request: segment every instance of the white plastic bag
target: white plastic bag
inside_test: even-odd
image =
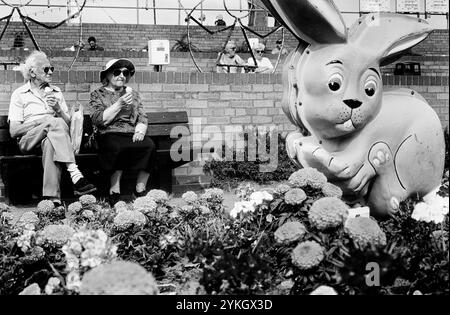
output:
[[[71,112],[71,116],[70,133],[72,145],[75,154],[78,154],[80,150],[83,133],[83,124],[84,116],[83,105],[82,105],[78,103],[78,110],[75,111],[75,106],[72,107]]]

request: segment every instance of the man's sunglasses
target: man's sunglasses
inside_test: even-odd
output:
[[[53,73],[55,68],[52,66],[50,67],[44,67],[43,70],[47,75],[50,70],[51,70],[52,74]]]
[[[117,69],[112,72],[114,76],[120,76],[122,74],[126,77],[130,75],[131,74],[133,73],[129,70],[128,69],[120,70],[122,69]]]
[[[264,53],[264,51],[260,50],[256,50],[256,53]]]

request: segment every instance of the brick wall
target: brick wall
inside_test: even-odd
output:
[[[146,111],[175,111],[182,110],[187,111],[191,125],[195,120],[202,123],[202,128],[209,126],[217,126],[224,133],[226,126],[276,126],[278,132],[287,132],[295,129],[282,112],[280,101],[282,92],[281,75],[277,74],[265,74],[259,75],[245,74],[233,75],[210,73],[138,72],[130,85],[141,94]],[[449,94],[448,77],[436,76],[384,76],[383,80],[386,87],[408,87],[421,93],[428,101],[438,114],[444,127],[449,127]],[[95,83],[98,73],[94,71],[80,71],[62,72],[56,71],[54,75],[54,82],[61,82],[57,85],[62,89],[69,105],[79,102],[87,105],[91,91],[97,88],[99,84]],[[23,79],[20,73],[12,71],[0,71],[0,114],[6,115],[11,94],[14,89],[23,84]],[[178,183],[184,185],[207,181],[202,172],[202,162],[196,161],[173,171]],[[211,134],[204,134],[203,143],[210,140]]]
[[[186,26],[166,25],[142,25],[120,24],[83,24],[84,41],[91,35],[97,38],[99,45],[110,51],[116,51],[134,49],[142,50],[149,39],[169,39],[171,47],[187,32]],[[53,30],[48,30],[44,28],[30,23],[30,27],[41,48],[60,50],[71,46],[79,40],[79,27],[75,25],[65,25]],[[228,31],[210,35],[198,26],[192,26],[190,30],[192,44],[202,51],[212,51],[217,52],[223,45],[228,35]],[[448,30],[436,30],[422,43],[413,49],[414,53],[425,55],[448,55]],[[34,47],[22,23],[18,22],[11,22],[0,44],[0,49],[10,49],[13,45],[15,32],[25,32],[25,47],[32,49]],[[269,50],[275,48],[275,41],[281,37],[281,33],[277,32],[264,39]],[[297,41],[290,33],[286,31],[286,47],[291,50],[297,46]],[[237,27],[231,38],[241,44],[244,40],[241,31]],[[253,29],[262,34],[270,33],[271,28],[254,27]],[[0,29],[4,27],[4,22],[0,22]],[[217,30],[214,26],[211,30]],[[249,37],[255,36],[249,33]]]
[[[119,55],[115,52],[81,52],[71,70],[78,71],[95,70],[100,71],[107,61],[116,57],[127,58],[133,61],[138,71],[154,71],[153,66],[148,66],[148,55],[144,52],[124,52]],[[449,76],[449,56],[405,56],[395,62],[419,62],[421,66],[421,72],[423,76]],[[168,72],[197,72],[197,69],[189,53],[185,52],[171,52],[171,64],[163,66],[163,71]],[[68,69],[74,60],[75,52],[47,51],[52,63],[57,69],[62,70]],[[197,53],[195,56],[196,62],[203,72],[215,72],[216,66],[217,53]],[[0,62],[23,62],[29,53],[25,51],[0,51]],[[395,63],[382,68],[383,74],[392,75],[394,72]],[[275,67],[279,55],[266,54]],[[276,72],[281,73],[285,57],[281,56]],[[249,58],[251,54],[239,54],[245,61]],[[12,69],[14,65],[8,65],[7,68]]]

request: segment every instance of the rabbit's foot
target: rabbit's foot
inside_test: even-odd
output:
[[[300,146],[301,139],[302,139],[306,138],[299,132],[292,132],[287,135],[286,140],[286,150],[289,157],[298,167],[301,167],[301,163],[299,160],[298,153],[298,149]]]
[[[380,202],[384,203],[384,207],[391,216],[399,210],[400,202],[404,197],[406,191],[399,179],[395,166],[392,152],[386,143],[381,142],[374,145],[369,152],[369,161],[378,176],[371,192],[371,199],[376,199],[378,205]]]

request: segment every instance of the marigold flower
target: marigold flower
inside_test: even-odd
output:
[[[279,184],[275,189],[275,193],[280,194],[278,195],[283,195],[288,192],[288,191],[292,189],[291,188],[289,185],[285,184]]]
[[[299,188],[295,188],[290,190],[285,194],[284,199],[285,203],[291,205],[299,205],[303,203],[307,198],[307,196],[305,192],[301,189]]]
[[[325,183],[327,183],[327,179],[324,174],[323,174],[314,168],[308,167],[299,170],[293,173],[289,178],[289,182],[292,187],[299,188],[303,188],[307,186],[317,189],[322,189]]]
[[[95,204],[97,201],[96,197],[92,195],[88,194],[79,197],[79,200],[83,206],[87,206]]]
[[[377,222],[370,218],[364,217],[357,217],[355,218],[350,218],[346,221],[345,226],[345,231],[356,244],[362,248],[371,245],[378,247],[386,245],[386,236],[379,226]]]
[[[201,194],[201,199],[205,200],[209,202],[222,202],[223,200],[223,191],[222,189],[214,188],[209,188],[211,189],[206,189],[202,195]]]
[[[135,263],[122,261],[119,261],[107,264],[103,264],[87,272],[84,276],[81,283],[80,292],[81,295],[154,295],[158,294],[158,290],[156,282],[152,274],[146,271],[143,267]]]
[[[42,231],[38,233],[38,238],[36,242],[39,245],[43,244],[47,244],[60,247],[64,245],[72,236],[76,232],[73,228],[67,225],[47,225]]]
[[[341,198],[343,194],[342,189],[337,186],[331,183],[325,183],[323,187],[322,188],[322,193],[323,193],[325,197],[334,197]]]
[[[83,206],[81,202],[77,201],[72,203],[68,206],[68,212],[72,214],[76,214],[80,212],[82,210]]]
[[[307,241],[299,244],[292,252],[292,261],[294,265],[303,270],[307,270],[317,266],[321,263],[325,256],[323,247],[314,241]]]
[[[95,218],[94,212],[90,210],[84,210],[82,213],[82,217],[87,219],[91,220]]]
[[[306,228],[305,227],[301,222],[296,221],[292,221],[284,224],[275,231],[274,236],[277,243],[286,244],[288,244],[296,241],[300,239],[304,236],[306,232]]]
[[[46,213],[50,212],[55,209],[55,207],[54,203],[50,200],[42,200],[42,201],[38,203],[37,207],[36,212],[41,213]]]
[[[308,218],[312,225],[316,227],[320,230],[337,227],[343,224],[346,220],[348,216],[348,207],[342,200],[335,197],[324,197],[314,202],[308,214]]]
[[[190,205],[198,201],[198,197],[196,193],[192,191],[187,191],[182,195],[182,199],[189,205]]]
[[[162,190],[154,189],[152,190],[151,190],[147,193],[146,197],[152,198],[156,203],[160,205],[164,205],[168,202],[169,198],[168,194],[164,191]]]
[[[19,219],[17,223],[18,226],[23,227],[24,227],[29,224],[34,225],[36,225],[40,221],[38,217],[34,212],[30,211],[26,212],[19,218]]]
[[[139,227],[137,228],[143,227],[146,223],[146,219],[145,215],[138,211],[124,211],[117,214],[117,215],[114,219],[113,225],[120,231],[124,231],[132,227]]]
[[[8,212],[2,212],[0,216],[0,220],[4,220],[7,224],[10,224],[14,219],[14,215],[12,213]]]
[[[127,205],[124,201],[121,201],[117,202],[114,206],[114,210],[117,212],[115,213],[119,213],[123,211],[127,211],[129,210]]]
[[[144,196],[146,197],[140,197],[136,199],[133,203],[133,209],[144,214],[155,212],[157,209],[158,205],[154,199],[150,197]]]

